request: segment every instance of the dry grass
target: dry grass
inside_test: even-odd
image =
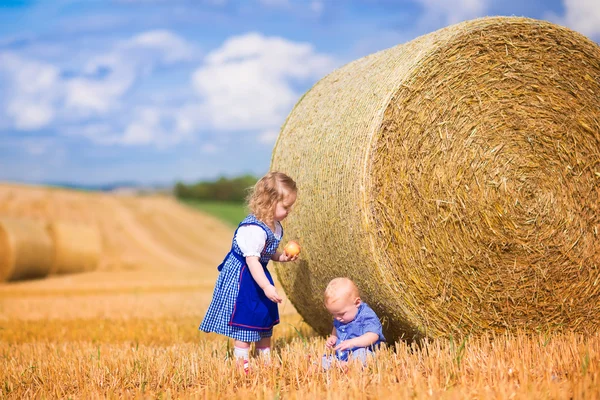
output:
[[[112,398],[165,398],[358,399],[369,398],[460,399],[579,398],[600,399],[600,335],[585,336],[569,333],[560,335],[522,334],[487,336],[458,341],[439,339],[418,346],[399,343],[381,351],[375,360],[364,369],[322,371],[314,364],[324,352],[324,340],[304,322],[287,298],[281,308],[282,323],[274,329],[274,365],[265,366],[253,360],[251,373],[246,377],[231,361],[231,341],[214,334],[204,334],[197,330],[211,297],[219,263],[231,238],[231,230],[218,226],[203,216],[192,216],[166,199],[111,198],[27,188],[0,187],[0,212],[9,215],[42,218],[57,213],[68,220],[84,223],[97,214],[102,217],[102,233],[114,228],[113,234],[103,238],[109,246],[101,270],[0,285],[0,399],[66,398],[83,399]],[[122,269],[125,264],[118,257],[134,260],[134,270]],[[154,264],[144,265],[143,252],[153,258]],[[288,268],[303,268],[299,263]]]
[[[364,369],[353,367],[346,373],[340,370],[323,372],[313,364],[325,353],[324,342],[302,319],[287,300],[282,307],[282,322],[274,331],[274,364],[266,367],[253,359],[251,374],[245,377],[231,361],[232,342],[216,334],[204,334],[197,330],[212,293],[211,279],[170,272],[169,278],[160,274],[139,274],[137,282],[125,273],[112,273],[114,286],[109,285],[111,274],[85,273],[76,276],[78,284],[68,286],[61,277],[0,287],[0,398],[12,399],[33,398],[256,398],[347,399],[380,398],[508,399],[523,398],[600,398],[600,334],[587,337],[578,334],[485,336],[458,341],[438,339],[418,345],[398,343],[380,351],[376,359]]]
[[[113,320],[107,319],[74,320],[66,322],[14,322],[3,324],[0,333],[0,398],[169,398],[190,397],[213,398],[325,398],[334,399],[373,398],[500,398],[600,398],[600,337],[583,338],[577,335],[553,337],[519,335],[473,339],[458,343],[438,339],[419,347],[399,344],[393,349],[381,350],[376,360],[363,369],[354,366],[346,373],[339,370],[324,372],[313,368],[313,360],[319,360],[325,344],[294,316],[286,316],[275,337],[275,363],[271,366],[264,366],[254,360],[248,377],[241,373],[231,361],[231,343],[216,336],[199,334],[195,329],[201,315],[186,318]],[[299,327],[299,333],[288,324]]]

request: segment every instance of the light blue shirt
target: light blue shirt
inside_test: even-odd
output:
[[[360,303],[356,317],[351,321],[347,323],[344,323],[334,320],[334,326],[336,330],[337,341],[336,346],[340,344],[341,342],[361,336],[368,332],[376,333],[379,337],[377,341],[370,348],[376,346],[385,340],[382,331],[382,325],[378,317],[372,309],[365,303],[362,302]],[[347,351],[338,351],[336,355],[338,359],[343,360],[347,359],[348,355],[348,351],[352,352],[359,348],[354,348]]]

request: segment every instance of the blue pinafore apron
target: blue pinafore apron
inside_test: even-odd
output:
[[[263,291],[253,278],[240,248],[234,239],[231,250],[218,268],[220,272],[224,265],[231,263],[237,263],[241,265],[239,276],[239,290],[230,320],[229,325],[253,331],[267,331],[280,322],[277,304],[266,297]],[[236,230],[245,225],[257,225],[265,231],[267,237],[265,245],[259,259],[268,280],[273,285],[273,279],[267,268],[268,263],[275,252],[280,242],[268,226],[251,214],[242,221]]]

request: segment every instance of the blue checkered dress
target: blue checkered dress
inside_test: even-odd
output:
[[[263,338],[272,336],[272,328],[267,330],[250,330],[231,325],[232,316],[238,295],[241,270],[244,264],[242,252],[237,243],[234,236],[231,249],[219,267],[220,273],[215,286],[211,303],[199,329],[206,332],[215,332],[245,342],[255,342]],[[267,236],[265,247],[261,254],[260,261],[263,266],[267,265],[278,246],[281,238],[278,239],[267,225],[257,219],[254,215],[250,214],[241,222],[236,230],[245,225],[258,225],[266,232]],[[283,228],[281,232],[283,237]]]

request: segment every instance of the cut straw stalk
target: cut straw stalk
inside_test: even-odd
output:
[[[331,330],[331,319],[322,305],[322,293],[329,280],[339,275],[355,279],[365,299],[383,319],[388,339],[457,335],[484,332],[567,328],[579,331],[596,330],[600,325],[600,248],[597,233],[600,226],[600,47],[582,35],[547,22],[515,17],[494,17],[462,22],[353,62],[328,75],[305,94],[288,117],[273,152],[271,169],[286,172],[298,182],[299,195],[294,212],[286,220],[286,236],[299,239],[304,251],[297,266],[276,265],[277,275],[294,305],[308,323],[324,335]]]

